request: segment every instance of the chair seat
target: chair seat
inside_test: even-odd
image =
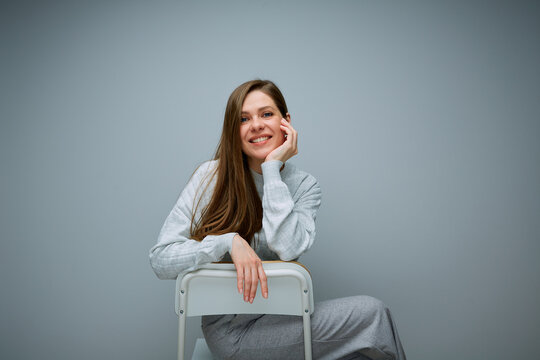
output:
[[[215,360],[215,359],[209,349],[204,339],[202,338],[198,338],[200,339],[197,339],[192,357],[192,360]]]

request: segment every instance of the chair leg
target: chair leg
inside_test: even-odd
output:
[[[305,359],[308,360],[312,360],[312,352],[311,333],[310,314],[306,312],[303,316],[304,334]]]
[[[179,314],[179,320],[178,341],[178,360],[183,360],[184,358],[184,350],[185,330],[185,322],[186,318],[185,314]]]

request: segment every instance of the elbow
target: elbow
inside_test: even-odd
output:
[[[150,265],[152,269],[156,275],[160,280],[174,279],[177,277],[175,276],[171,276],[171,274],[167,271],[167,267],[163,266],[163,262],[160,255],[160,249],[152,249],[150,252],[149,257]]]
[[[177,275],[173,275],[168,271],[164,268],[156,265],[151,262],[151,266],[154,272],[158,279],[163,280],[175,280],[177,277]]]
[[[156,266],[152,263],[151,264],[152,270],[153,270],[158,279],[163,280],[167,279],[165,272],[163,272],[160,268]]]
[[[276,251],[277,254],[282,261],[293,261],[297,260],[300,256],[308,250],[307,246],[306,248],[300,249],[288,249],[281,251]]]
[[[311,246],[312,242],[313,241],[305,241],[304,243],[299,246],[294,246],[285,248],[280,250],[276,249],[274,250],[279,257],[282,261],[294,261],[298,259],[301,255],[308,251]]]
[[[310,231],[304,230],[303,234],[299,235],[299,242],[290,242],[286,248],[281,249],[281,251],[276,251],[281,260],[286,261],[293,261],[298,259],[299,257],[310,249],[314,241],[315,231]]]
[[[150,256],[150,265],[152,269],[156,276],[160,279],[165,279],[165,274],[157,264],[155,259],[156,258],[151,255]]]

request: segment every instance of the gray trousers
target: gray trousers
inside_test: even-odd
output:
[[[404,352],[390,310],[380,301],[370,296],[354,296],[326,301],[315,304],[315,309],[311,317],[313,359],[320,360],[354,359],[391,360],[406,360]],[[202,329],[207,343],[212,353],[222,359],[246,360],[269,359],[304,359],[303,328],[302,317],[283,315],[216,315],[202,317]]]

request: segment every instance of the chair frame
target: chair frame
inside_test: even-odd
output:
[[[228,279],[227,285],[231,285],[232,278],[236,282],[237,273],[233,263],[214,263],[208,264],[192,272],[185,274],[182,278],[178,277],[176,282],[175,303],[175,310],[179,318],[178,347],[178,360],[184,360],[186,317],[191,316],[222,314],[277,314],[302,316],[303,320],[304,342],[304,351],[305,359],[312,360],[311,335],[311,325],[310,316],[313,312],[314,308],[312,280],[308,270],[301,264],[296,262],[274,261],[264,261],[263,265],[269,284],[269,296],[267,300],[261,297],[259,288],[253,304],[243,301],[243,296],[238,293],[235,285],[231,290],[237,298],[232,305],[219,303],[210,304],[198,302],[190,305],[189,299],[193,296],[208,296],[213,289],[204,288],[204,281],[213,280]],[[273,297],[271,282],[279,281],[285,286],[291,284],[293,291],[286,294],[287,299],[293,298],[294,302],[285,301],[274,293]],[[216,296],[221,296],[217,293],[223,289],[214,290]]]

